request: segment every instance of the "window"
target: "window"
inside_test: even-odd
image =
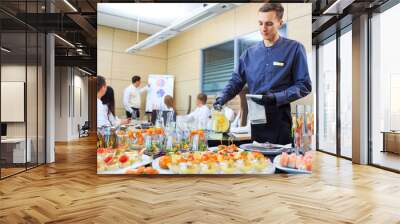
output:
[[[400,64],[398,60],[398,54],[400,51],[400,45],[397,43],[400,38],[400,34],[395,28],[400,20],[400,3],[393,7],[379,14],[375,14],[371,19],[372,42],[371,45],[371,90],[370,113],[372,125],[371,126],[372,153],[371,155],[373,164],[378,165],[397,170],[400,170],[400,131],[400,105],[398,97],[400,94]]]
[[[41,164],[45,163],[45,72],[45,62],[46,56],[45,47],[46,41],[45,34],[27,26],[6,14],[0,11],[0,82],[1,102],[0,109],[1,113],[2,141],[0,145],[0,178],[4,178],[37,166]],[[42,12],[40,6],[44,4],[43,0],[33,2],[18,2],[19,12],[21,16],[25,13],[38,13]],[[4,6],[8,4],[15,5],[15,2],[1,2],[0,7]],[[14,101],[10,100],[10,95],[12,95]],[[16,110],[10,110],[12,106]]]
[[[319,62],[318,69],[319,80],[318,87],[318,100],[317,98],[319,104],[318,109],[318,137],[319,149],[332,153],[336,153],[336,138],[337,134],[336,121],[336,93],[337,95],[336,86],[336,41],[335,36],[329,40],[325,43],[321,44],[318,49]]]
[[[341,146],[340,148],[342,156],[350,158],[352,157],[352,37],[351,26],[350,26],[341,33],[343,33],[340,38],[340,136],[341,136],[340,140]]]
[[[203,50],[203,59],[202,92],[211,95],[215,94],[223,89],[231,77],[234,67],[234,41],[231,41],[212,47]]]

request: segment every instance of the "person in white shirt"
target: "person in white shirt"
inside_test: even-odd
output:
[[[141,88],[139,88],[141,83],[141,78],[138,76],[133,76],[132,79],[132,84],[126,88],[125,88],[123,96],[123,104],[126,111],[126,114],[127,118],[133,118],[139,118],[140,116],[139,110],[141,106],[141,98],[140,96],[143,92],[148,90],[149,84],[145,87]]]
[[[194,111],[187,115],[182,118],[187,122],[192,122],[199,128],[206,128],[209,121],[211,117],[211,111],[207,105],[206,106],[207,100],[207,95],[202,93],[199,93],[197,97],[196,103],[197,107]]]
[[[108,119],[111,125],[114,126],[118,126],[122,124],[127,124],[131,121],[128,119],[120,119],[116,116],[115,115],[115,102],[114,91],[112,87],[108,86],[105,94],[101,99],[102,103],[107,107],[107,111]]]
[[[111,126],[111,124],[108,118],[108,110],[107,106],[105,106],[101,100],[101,96],[102,97],[105,95],[107,88],[106,82],[103,76],[97,76],[97,127],[110,126]]]

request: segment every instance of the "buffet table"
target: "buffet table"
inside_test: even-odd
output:
[[[134,127],[116,128],[106,127],[98,129],[97,174],[270,174],[283,172],[290,173],[311,173],[312,167],[311,161],[312,157],[311,153],[298,154],[292,150],[291,146],[284,146],[267,143],[253,143],[249,134],[218,133],[199,130],[183,131],[179,135],[173,131],[159,127],[144,128],[144,129]]]

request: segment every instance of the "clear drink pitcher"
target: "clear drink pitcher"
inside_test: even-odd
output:
[[[221,111],[218,110],[214,110],[213,108],[212,113],[212,131],[220,133],[228,132],[229,130],[230,124],[228,119],[225,115],[222,109]]]

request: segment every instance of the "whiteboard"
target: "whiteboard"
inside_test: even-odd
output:
[[[148,77],[148,84],[150,84],[150,87],[147,92],[146,107],[146,112],[151,112],[154,110],[160,109],[160,106],[165,107],[163,99],[164,99],[164,96],[169,95],[173,97],[174,83],[174,76],[170,75],[162,75],[150,74]]]
[[[1,82],[1,122],[24,122],[24,86],[25,82]]]

